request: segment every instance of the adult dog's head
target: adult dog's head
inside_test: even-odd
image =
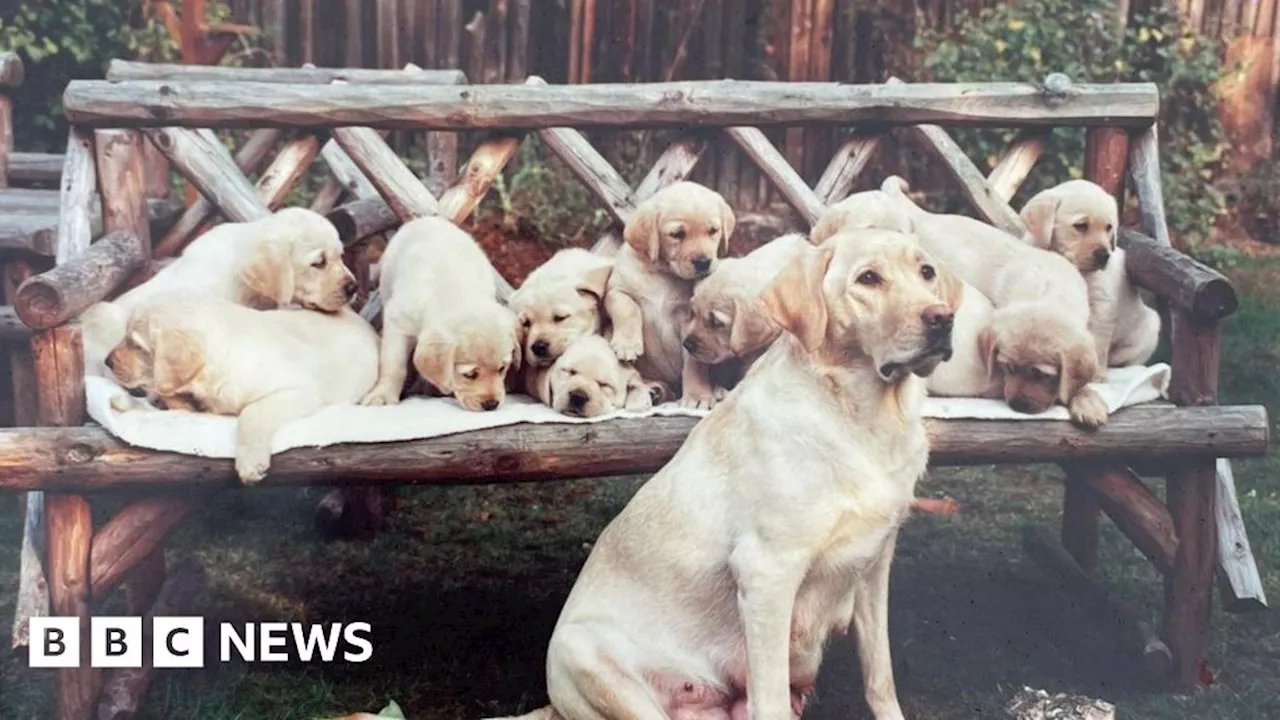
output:
[[[913,236],[887,230],[858,229],[835,233],[819,249],[807,250],[783,268],[764,294],[765,305],[774,321],[797,338],[805,350],[836,366],[869,360],[880,380],[891,384],[911,373],[926,376],[951,355],[951,327],[963,288],[956,278],[938,266]]]
[[[1035,414],[1045,411],[1056,402],[1066,403],[1095,377],[1098,365],[1095,343],[1089,334],[1072,323],[1062,321],[1052,310],[1039,303],[1021,303],[998,309],[993,315],[991,325],[978,334],[978,348],[990,376],[998,372],[1002,378],[1004,398],[1011,408],[1020,412]]]
[[[496,303],[489,303],[456,316],[456,322],[431,324],[419,337],[412,357],[414,366],[421,376],[443,393],[454,395],[463,408],[474,411],[496,410],[505,399],[508,372],[519,370],[522,357],[515,316],[509,309]]]
[[[1100,186],[1085,180],[1071,180],[1038,193],[1029,200],[1020,213],[1036,246],[1064,256],[1082,273],[1091,273],[1105,268],[1116,247],[1118,224],[1118,211],[1115,199]]]
[[[271,216],[245,224],[244,231],[255,238],[253,254],[242,269],[241,277],[246,286],[278,306],[297,304],[308,309],[335,313],[351,300],[358,288],[354,275],[343,263],[343,247],[336,229],[324,216],[307,209],[290,207],[279,210]]]
[[[725,253],[736,222],[732,209],[720,194],[704,186],[686,181],[670,185],[639,204],[624,230],[624,241],[653,267],[689,280],[706,277],[714,271],[719,256]]]

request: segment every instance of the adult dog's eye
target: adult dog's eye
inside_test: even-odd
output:
[[[936,271],[933,266],[926,264],[921,267],[921,277],[927,281],[932,281],[936,275]]]
[[[1082,220],[1073,224],[1074,229],[1082,233],[1086,232],[1088,229],[1088,221]]]
[[[879,285],[882,281],[881,276],[877,273],[868,269],[858,276],[856,281],[860,284],[870,286],[874,286]]]
[[[323,255],[322,255],[311,263],[312,267],[318,269],[322,269],[326,266],[327,262],[327,258]]]
[[[686,235],[686,231],[683,229],[677,229],[670,232],[670,237],[677,240],[681,240],[685,239]]]
[[[566,314],[555,314],[553,317],[553,322],[558,323],[562,322],[570,317]]]

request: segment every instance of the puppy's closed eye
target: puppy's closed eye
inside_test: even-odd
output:
[[[1088,231],[1088,221],[1083,219],[1078,221],[1073,224],[1073,228],[1080,233],[1084,233]]]

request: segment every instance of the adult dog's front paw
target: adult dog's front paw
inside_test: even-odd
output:
[[[359,404],[369,406],[373,406],[394,405],[400,403],[400,389],[391,387],[384,385],[377,385],[367,393],[360,399]]]
[[[1068,408],[1072,422],[1082,428],[1089,430],[1095,430],[1105,424],[1109,415],[1108,407],[1101,397],[1092,389],[1086,388],[1076,394],[1071,400]]]

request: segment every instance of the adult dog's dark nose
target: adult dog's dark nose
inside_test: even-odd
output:
[[[693,259],[692,264],[693,268],[698,275],[703,276],[709,273],[712,265],[712,259],[705,257],[700,257]]]
[[[948,305],[937,304],[926,307],[920,314],[929,336],[937,336],[949,332],[953,326],[954,314]]]
[[[684,349],[691,353],[696,353],[699,349],[699,344],[696,338],[692,336],[688,336],[683,340],[682,345]]]
[[[585,406],[589,399],[586,393],[581,390],[572,390],[569,394],[569,403],[571,408],[576,409],[581,409]]]
[[[536,357],[545,358],[549,355],[549,345],[544,339],[533,342],[530,349]]]
[[[496,409],[500,406],[500,401],[496,399],[489,399],[482,402],[481,407],[486,411],[491,411]]]
[[[348,299],[353,298],[359,290],[359,284],[354,280],[350,280],[345,284],[343,289],[345,294]]]
[[[1110,251],[1104,248],[1099,248],[1094,251],[1092,258],[1096,269],[1100,270],[1105,268],[1107,265],[1111,255]]]

